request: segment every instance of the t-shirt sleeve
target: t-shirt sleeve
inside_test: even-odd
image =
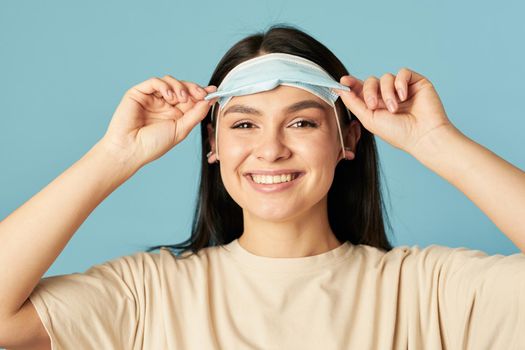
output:
[[[144,281],[146,261],[153,259],[146,253],[137,253],[133,255],[120,257],[91,267],[83,273],[77,273],[47,277],[40,280],[29,298],[36,310],[51,339],[52,349],[122,349],[131,349],[141,342],[142,317],[144,309]]]
[[[426,266],[428,275],[432,278],[428,296],[435,295],[437,300],[436,308],[438,312],[441,331],[448,348],[455,349],[525,349],[525,254],[519,253],[511,255],[489,255],[482,251],[463,248],[451,248],[436,246],[430,246],[428,255],[422,254],[425,258],[421,260],[421,266]],[[428,301],[427,310],[431,310],[432,301]]]

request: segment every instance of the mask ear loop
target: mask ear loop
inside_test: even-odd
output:
[[[335,103],[333,103],[333,107],[335,112],[336,123],[338,128],[338,131],[342,149],[342,154],[344,160],[345,157],[345,149],[344,144],[341,127],[340,124],[339,117]]]
[[[216,158],[217,162],[219,160],[218,145],[218,138],[219,120],[219,116],[221,109],[221,105],[219,102],[219,108],[216,116],[215,116],[217,120],[215,124],[215,148]],[[213,123],[214,115],[215,105],[217,102],[212,105],[212,111],[211,113],[212,121]]]

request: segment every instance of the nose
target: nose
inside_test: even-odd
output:
[[[253,153],[257,159],[263,159],[269,162],[273,162],[281,158],[285,159],[291,156],[291,151],[287,144],[285,138],[282,133],[278,130],[268,129],[261,134],[257,143],[254,148]]]

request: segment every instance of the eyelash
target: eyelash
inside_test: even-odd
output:
[[[294,124],[300,123],[304,123],[308,125],[308,128],[317,128],[318,126],[318,124],[312,121],[302,119],[295,122]],[[231,127],[233,129],[248,129],[246,128],[241,128],[240,125],[244,125],[247,124],[254,125],[250,122],[246,121],[242,121],[236,124]]]

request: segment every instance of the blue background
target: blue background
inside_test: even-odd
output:
[[[97,1],[83,2],[61,1],[3,1],[0,10],[0,218],[4,218],[73,164],[102,137],[123,94],[130,87],[153,76],[169,75],[205,85],[219,59],[239,39],[277,23],[286,23],[298,26],[328,46],[344,63],[352,74],[361,78],[397,71],[405,66],[425,75],[434,83],[452,122],[466,135],[520,168],[525,168],[524,138],[525,122],[522,104],[524,100],[525,27],[520,24],[525,7],[517,2],[448,2],[410,1],[358,2],[350,1],[312,2],[296,1],[228,1],[219,3],[215,1]],[[99,205],[82,225],[45,276],[82,271],[94,264],[145,249],[149,245],[179,242],[189,236],[199,173],[199,133],[195,128],[188,138],[161,158],[143,168]],[[393,245],[430,245],[463,246],[492,253],[512,254],[519,251],[479,209],[458,190],[407,154],[377,138],[390,216],[394,230],[390,235]]]

